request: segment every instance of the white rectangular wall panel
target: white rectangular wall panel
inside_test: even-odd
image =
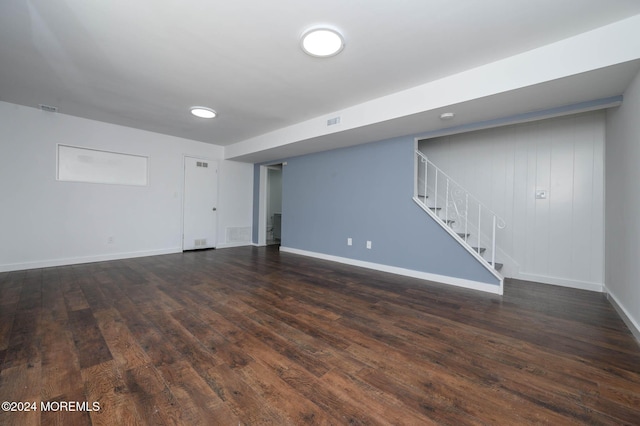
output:
[[[57,166],[57,180],[64,181],[142,186],[148,185],[148,157],[144,156],[106,151],[63,145],[58,145]]]

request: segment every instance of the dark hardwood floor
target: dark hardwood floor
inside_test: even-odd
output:
[[[0,274],[0,401],[35,402],[36,410],[27,412],[0,412],[0,425],[117,425],[150,424],[205,425],[396,424],[586,425],[640,424],[640,347],[603,294],[538,284],[508,281],[501,297],[278,252],[277,248],[242,247]]]

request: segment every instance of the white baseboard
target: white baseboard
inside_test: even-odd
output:
[[[225,243],[217,244],[215,249],[220,249],[238,247],[253,245],[254,244],[248,241],[247,242],[243,242]]]
[[[605,287],[605,291],[608,299],[614,308],[618,313],[640,345],[640,325],[628,312],[624,306],[619,302],[618,298]]]
[[[183,248],[177,248],[173,248],[156,250],[118,253],[92,256],[57,259],[19,263],[0,265],[0,272],[5,272],[43,268],[69,265],[107,261],[150,256],[181,253]]]
[[[404,276],[445,284],[501,295],[503,294],[503,283],[501,282],[499,286],[481,282],[418,271],[397,267],[358,260],[342,257],[281,246],[279,251],[341,263]]]
[[[566,287],[597,292],[603,292],[604,288],[603,284],[599,283],[576,280],[542,275],[518,272],[510,274],[509,278],[519,279],[529,281]]]

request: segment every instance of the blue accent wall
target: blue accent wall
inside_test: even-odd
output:
[[[499,281],[413,202],[415,136],[421,139],[438,136],[443,133],[463,132],[603,107],[609,104],[622,101],[621,95],[570,105],[439,130],[422,134],[317,153],[281,160],[289,163],[283,169],[282,246],[424,272],[498,285]],[[254,167],[254,205],[253,242],[258,242],[259,163]],[[370,251],[365,246],[367,239],[374,243]],[[353,246],[346,246],[347,237],[353,238]]]
[[[479,263],[413,201],[414,175],[414,137],[405,137],[286,159],[287,165],[283,167],[282,246],[429,273],[499,285],[498,280]],[[353,246],[347,246],[347,237],[353,238]],[[366,240],[372,241],[372,249],[366,249]],[[259,166],[254,171],[259,175]]]

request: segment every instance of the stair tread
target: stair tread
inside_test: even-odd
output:
[[[504,263],[495,262],[494,269],[498,270],[498,271],[502,269],[504,265],[502,264]]]
[[[471,249],[477,253],[481,254],[486,252],[486,248],[482,247],[472,246]],[[457,232],[457,236],[468,242],[468,238],[472,235],[469,233],[463,233]],[[494,268],[495,270],[499,271],[503,268],[504,264],[495,261]],[[453,219],[441,219],[444,223],[450,226],[457,221]],[[426,206],[429,209],[434,212],[442,210],[442,207]],[[430,196],[418,194],[417,197],[426,200]],[[488,263],[491,264],[491,262]]]

